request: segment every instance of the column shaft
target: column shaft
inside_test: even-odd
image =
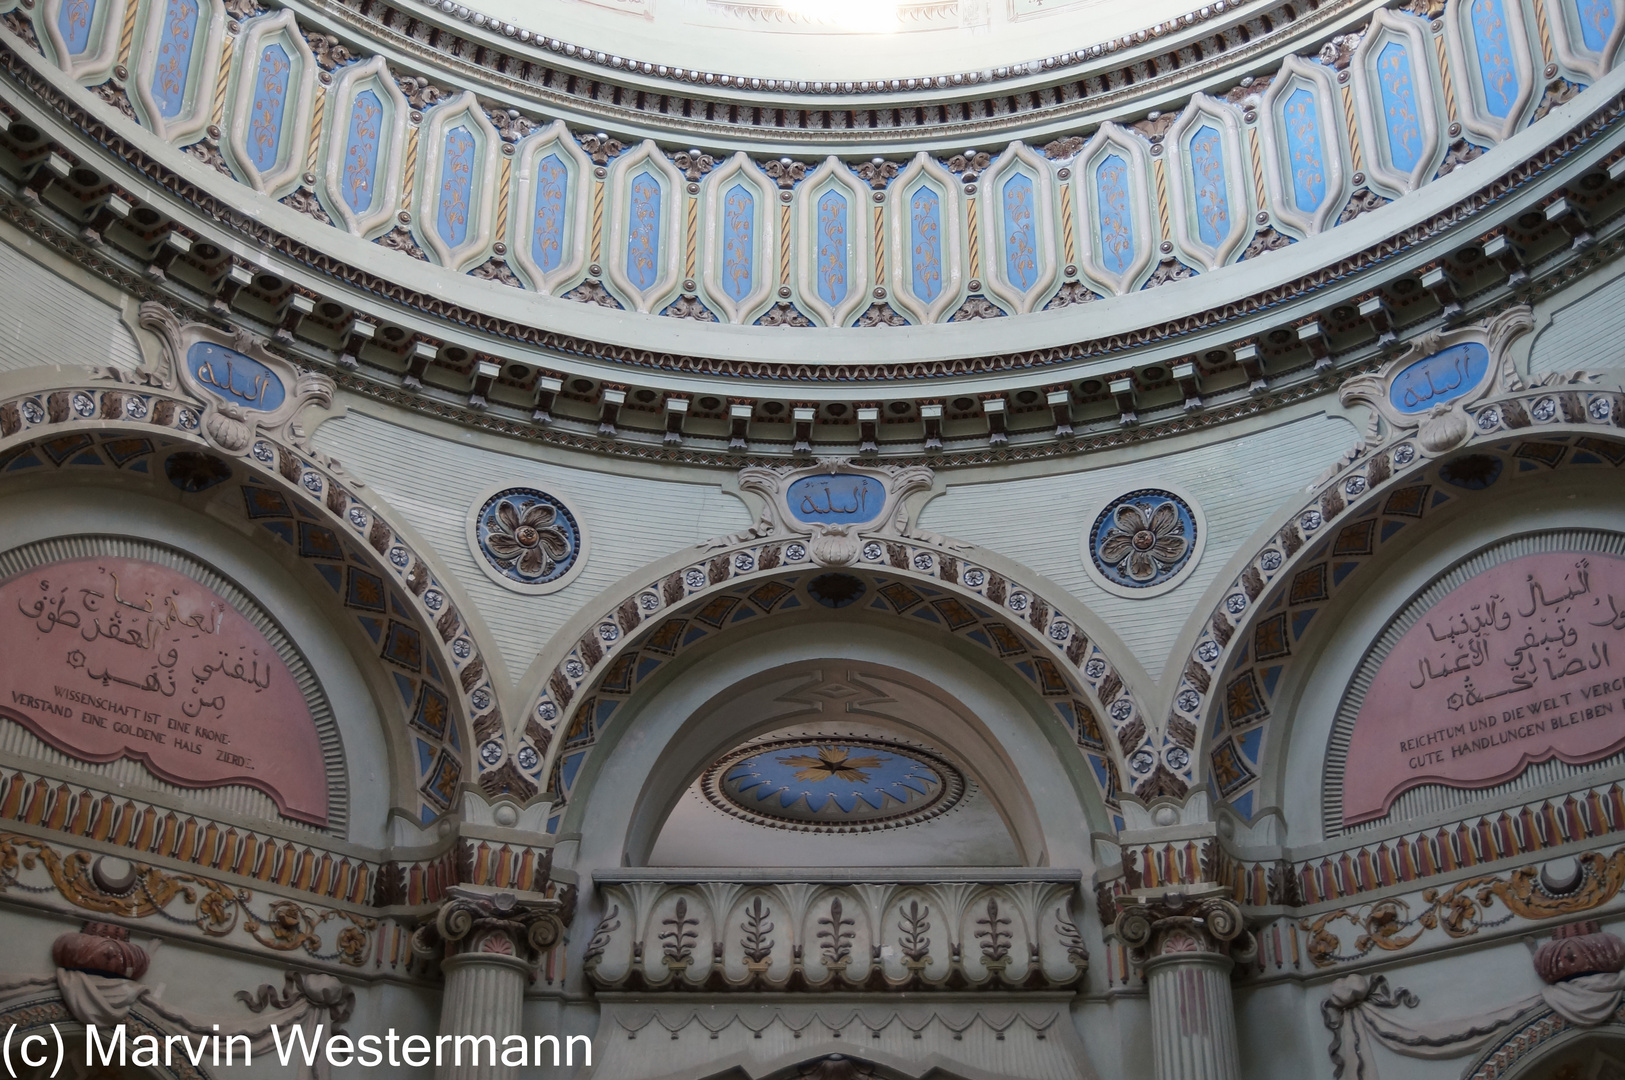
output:
[[[1155,1080],[1241,1080],[1230,975],[1231,960],[1212,953],[1190,954],[1166,954],[1147,963],[1146,970],[1151,1008]]]
[[[500,1051],[504,1037],[522,1035],[522,1004],[528,976],[524,962],[512,956],[482,953],[464,953],[441,961],[445,978],[440,1029],[442,1036],[490,1036],[498,1051],[497,1064],[490,1061],[488,1043],[463,1044],[461,1065],[454,1064],[456,1043],[447,1044],[436,1072],[436,1080],[518,1080],[518,1067],[500,1065]],[[470,1049],[478,1049],[478,1065],[471,1062]]]

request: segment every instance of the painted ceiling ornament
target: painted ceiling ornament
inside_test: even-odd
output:
[[[260,436],[309,451],[299,417],[307,407],[326,408],[331,404],[335,383],[328,377],[303,370],[267,349],[261,341],[241,328],[230,334],[200,323],[183,323],[165,306],[149,301],[140,307],[140,324],[163,340],[164,356],[161,362],[133,373],[109,373],[109,377],[167,389],[179,385],[203,405],[201,429],[209,444],[231,456],[245,456]]]
[[[1084,561],[1096,583],[1118,595],[1138,597],[1154,594],[1176,586],[1198,562],[1205,540],[1205,528],[1193,501],[1180,493],[1158,487],[1132,490],[1112,500],[1099,512],[1084,540]]]
[[[813,832],[859,832],[915,824],[949,811],[963,798],[966,784],[961,772],[936,753],[903,742],[874,737],[808,736],[748,743],[728,753],[702,775],[701,788],[709,802],[727,814],[759,825]]]
[[[1510,356],[1510,343],[1533,327],[1532,310],[1520,304],[1488,320],[1450,331],[1433,331],[1421,337],[1379,371],[1350,378],[1340,389],[1340,397],[1345,406],[1360,403],[1372,408],[1365,439],[1337,467],[1338,471],[1371,447],[1412,434],[1425,452],[1439,456],[1460,446],[1473,434],[1475,408],[1494,395],[1527,389]],[[1547,376],[1547,381],[1576,381],[1570,376]]]
[[[875,466],[859,464],[844,458],[823,458],[811,465],[745,468],[739,472],[739,487],[761,499],[764,505],[757,523],[743,533],[720,537],[699,546],[704,550],[715,550],[771,536],[806,538],[814,563],[838,568],[859,562],[864,544],[873,538],[914,541],[940,547],[962,547],[938,535],[911,528],[912,516],[905,504],[908,497],[931,487],[934,471],[924,466]]]
[[[479,566],[497,583],[519,592],[544,593],[560,590],[572,581],[583,565],[587,539],[579,518],[560,497],[538,489],[518,486],[500,486],[489,490],[473,504],[468,521],[468,539]]]

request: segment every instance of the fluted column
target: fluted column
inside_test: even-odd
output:
[[[1253,948],[1236,904],[1208,890],[1137,897],[1117,915],[1116,936],[1131,948],[1146,977],[1151,1007],[1155,1080],[1241,1080],[1230,973],[1234,965],[1232,954]]]
[[[455,887],[437,914],[414,933],[414,952],[425,959],[437,959],[445,980],[439,1034],[453,1038],[491,1036],[491,1043],[464,1043],[460,1065],[455,1052],[456,1042],[448,1043],[436,1069],[436,1080],[517,1080],[519,1068],[500,1064],[500,1052],[494,1060],[490,1052],[493,1043],[499,1052],[505,1037],[522,1035],[522,1002],[537,958],[559,940],[563,927],[559,900]]]

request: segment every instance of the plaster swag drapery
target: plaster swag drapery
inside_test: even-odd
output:
[[[293,1028],[302,1029],[307,1046],[319,1046],[352,1011],[354,994],[331,975],[305,975],[291,977],[280,997],[270,985],[261,986],[258,996],[238,995],[255,1014],[250,1018],[202,1017],[168,1006],[159,999],[162,989],[122,979],[58,967],[54,975],[32,976],[0,982],[0,1005],[55,987],[65,1007],[78,1022],[104,1030],[125,1022],[136,1007],[168,1033],[209,1039],[245,1035],[255,1056],[274,1054],[272,1027],[276,1026],[286,1047]],[[302,1056],[295,1052],[296,1080],[327,1080],[329,1070],[323,1054],[316,1055],[314,1066],[305,1066]]]
[[[1625,972],[1586,975],[1543,987],[1540,993],[1517,1001],[1495,1011],[1464,1018],[1416,1024],[1406,1022],[1394,1010],[1400,1006],[1413,1009],[1419,1002],[1415,995],[1404,989],[1390,989],[1385,976],[1350,975],[1336,981],[1321,1007],[1324,1022],[1333,1034],[1329,1051],[1338,1080],[1379,1080],[1372,1048],[1379,1045],[1403,1056],[1425,1059],[1440,1059],[1466,1055],[1482,1048],[1515,1024],[1549,1010],[1576,1027],[1589,1028],[1602,1024],[1616,1014],[1625,995]]]

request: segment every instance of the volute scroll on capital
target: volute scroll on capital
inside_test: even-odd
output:
[[[1115,938],[1130,948],[1133,961],[1140,966],[1157,959],[1185,954],[1210,954],[1237,962],[1248,962],[1256,952],[1256,943],[1237,904],[1215,890],[1204,893],[1171,892],[1161,895],[1140,894],[1120,906],[1113,928]]]
[[[564,901],[556,897],[522,896],[509,892],[496,892],[456,886],[448,890],[448,899],[413,932],[412,953],[425,963],[470,954],[508,956],[530,965],[560,941],[571,912]]]
[[[307,435],[297,420],[306,407],[327,408],[333,399],[336,384],[327,376],[304,370],[270,351],[261,340],[241,328],[229,333],[201,323],[183,323],[164,305],[149,301],[140,307],[140,323],[163,341],[164,359],[156,368],[134,373],[112,372],[112,377],[139,381],[167,388],[179,387],[203,405],[198,429],[211,445],[225,453],[241,457],[255,451],[256,439],[263,436],[286,445],[303,445]]]
[[[813,464],[772,467],[751,466],[739,471],[739,488],[761,498],[765,506],[756,524],[745,532],[722,537],[701,546],[707,551],[773,536],[807,537],[813,562],[826,566],[846,566],[858,562],[862,547],[860,537],[912,540],[942,547],[961,547],[939,536],[910,529],[911,517],[905,504],[909,496],[930,489],[935,473],[926,466],[890,466],[858,464],[846,458],[826,457]]]

